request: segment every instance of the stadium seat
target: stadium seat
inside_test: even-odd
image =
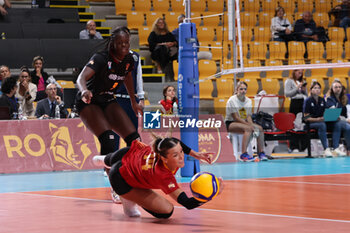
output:
[[[215,27],[222,26],[222,16],[214,16],[210,17],[204,17],[203,20],[203,26],[211,27]],[[207,12],[201,16],[205,16],[209,14],[213,14],[208,12]],[[221,22],[221,26],[220,24]]]
[[[260,12],[258,15],[259,23],[258,27],[270,27],[271,25],[271,19],[272,19],[274,15],[273,13],[265,12]]]
[[[299,60],[304,59],[305,49],[304,43],[303,42],[291,41],[289,42],[288,43],[288,47],[289,59],[296,59],[294,60],[301,59]]]
[[[139,41],[140,45],[148,45],[148,37],[151,32],[151,27],[147,27],[141,26],[142,27],[138,28]]]
[[[267,78],[261,78],[262,89],[266,91],[267,95],[268,94],[278,95],[279,94],[280,86],[278,79],[274,78],[265,77]]]
[[[37,23],[22,23],[21,26],[23,33],[23,38],[26,38],[31,39],[29,38],[38,39],[58,39],[60,38],[65,39],[63,38],[69,39],[67,38],[74,39],[79,39],[79,35],[80,31],[84,29],[85,27],[86,26],[79,23],[59,24]]]
[[[269,57],[269,59],[274,60],[281,60],[285,59],[285,55],[287,50],[284,42],[272,41],[268,43]]]
[[[119,14],[127,14],[132,11],[135,11],[135,7],[133,5],[133,1],[117,0],[115,0],[115,7],[117,16]]]
[[[174,29],[178,27],[179,27],[178,20],[179,19],[177,19],[180,14],[181,13],[174,12],[170,11],[172,12],[162,12],[163,17],[165,20],[169,28],[169,30],[171,30],[170,28]]]
[[[154,11],[159,12],[165,12],[169,11],[169,7],[170,7],[169,5],[170,1],[168,0],[152,0],[151,3],[151,4],[153,3],[153,5],[150,5],[154,7],[153,8]]]
[[[223,97],[227,98],[233,95],[233,79],[231,78],[225,78],[225,76],[216,79],[217,90],[218,92],[217,96],[219,97]]]
[[[241,6],[240,4],[241,10],[240,8],[241,12],[259,12],[260,6],[259,0],[248,0],[246,1],[241,1]]]
[[[171,3],[171,7],[170,9],[175,12],[183,13],[185,9],[183,5],[183,0],[171,0],[170,3]]]
[[[212,93],[214,88],[213,89],[213,85],[212,80],[201,80],[201,82],[199,82],[199,98],[202,99],[213,99]]]
[[[306,44],[308,55],[308,59],[321,59],[326,58],[326,56],[324,46],[322,42],[318,42],[310,41]]]
[[[266,71],[266,78],[282,78],[283,71],[281,70],[273,70],[269,71]],[[268,66],[282,66],[283,64],[281,60],[266,60],[265,65]]]
[[[217,97],[215,98],[214,99],[214,109],[216,114],[220,114],[223,115],[224,118],[226,114],[226,104],[229,97],[223,98],[225,97]]]
[[[197,36],[199,41],[204,42],[209,42],[214,41],[215,34],[214,33],[214,27],[198,27],[197,30]]]
[[[313,14],[313,18],[317,26],[321,26],[325,28],[325,29],[328,28],[329,22],[329,17],[327,12],[317,12]],[[316,6],[319,4],[315,4]]]
[[[147,26],[147,23],[145,14],[142,12],[131,11],[127,13],[127,20],[128,28],[131,29],[136,29],[143,26]],[[148,25],[149,27],[151,26],[149,25]]]
[[[350,60],[350,41],[346,41],[344,44],[345,52],[345,59],[346,59]],[[350,32],[349,35],[350,37]],[[350,38],[349,36],[348,38]]]
[[[178,79],[178,67],[179,65],[177,60],[174,60],[172,64],[173,64],[174,78],[175,81],[179,80]]]
[[[252,34],[253,36],[252,29],[253,28],[247,27],[242,27],[241,29],[242,41],[243,43],[247,43],[251,41],[252,39]]]
[[[295,8],[295,0],[280,0],[282,1],[277,1],[279,2],[279,6],[282,6],[284,9],[287,16],[292,16],[290,15],[294,14]]]
[[[327,59],[342,59],[343,51],[343,47],[342,42],[337,42],[329,41],[326,43],[326,47]]]
[[[300,65],[305,64],[305,60],[297,59],[290,59],[288,62],[289,65]]]
[[[267,47],[267,43],[261,42],[253,42],[249,44],[250,52],[250,59],[259,60],[264,60],[266,59]]]
[[[224,11],[224,0],[207,0],[209,9],[210,12],[214,12],[221,13]]]
[[[270,29],[269,27],[254,27],[253,29],[254,41],[261,42],[266,42],[266,43],[270,41],[271,36]]]
[[[313,5],[314,0],[297,0],[296,3],[297,3],[296,5],[297,9],[295,9],[295,12],[303,12],[308,11],[313,12],[314,10],[314,3]]]
[[[318,12],[322,12],[326,13],[331,10],[332,6],[332,1],[326,0],[318,0],[317,3],[316,5],[315,3],[315,10],[318,14]]]
[[[328,70],[330,69],[326,68],[321,68],[323,69],[311,69],[311,73],[310,77],[314,78],[321,77],[323,78],[328,76]]]
[[[57,82],[61,87],[61,88],[65,89],[63,88],[75,88],[75,86],[73,82],[73,81],[60,80],[56,80]]]
[[[246,82],[248,86],[246,94],[248,96],[254,96],[258,93],[259,87],[258,83],[257,78],[249,78],[245,76],[248,72],[244,74],[244,78],[240,79],[240,81],[242,81]]]
[[[330,41],[335,42],[343,42],[345,38],[345,33],[343,28],[339,27],[329,27],[328,30],[328,34]]]
[[[199,61],[198,62],[198,67],[199,75],[200,79],[206,78],[213,75],[217,73],[217,67],[215,61],[211,60],[201,60]]]
[[[257,67],[261,66],[261,65],[260,61],[256,60],[251,60],[245,59],[244,62],[244,66],[247,67]]]
[[[338,77],[338,78],[343,77],[349,77],[349,67],[344,67],[340,68],[332,68],[332,72],[331,73],[333,78]]]
[[[135,7],[135,11],[138,11],[147,12],[151,11],[151,4],[150,0],[134,0]]]
[[[210,51],[212,54],[212,59],[215,60],[221,60],[223,55],[224,55],[225,58],[225,51],[228,50],[223,47],[223,48],[219,49],[219,47],[222,47],[222,46],[221,42],[214,42],[210,43],[206,43],[208,44],[201,43],[205,46],[211,47],[207,49],[207,50],[203,48],[200,49],[200,51]]]
[[[275,11],[275,9],[276,9],[278,5],[278,1],[274,0],[264,0],[266,1],[261,1],[262,5],[262,11],[264,12],[268,12],[273,15],[274,15]]]
[[[205,12],[209,10],[207,6],[206,1],[200,0],[191,0],[191,11],[198,12]]]
[[[257,12],[241,12],[240,17],[241,21],[241,25],[242,27],[246,27],[249,28],[254,27],[256,26],[257,18]]]
[[[157,12],[151,11],[153,12],[145,12],[146,16],[147,26],[152,27],[155,21],[159,18],[163,18],[163,16],[161,12]],[[166,20],[165,22],[167,23]]]

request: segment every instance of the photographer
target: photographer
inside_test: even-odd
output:
[[[271,25],[270,30],[271,28],[272,37],[274,41],[288,41],[293,39],[291,39],[292,33],[292,29],[291,24],[287,18],[284,18],[285,12],[284,8],[282,7],[277,7],[275,11],[275,17],[273,17],[271,21]]]

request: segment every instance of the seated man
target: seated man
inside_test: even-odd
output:
[[[16,78],[12,77],[7,77],[3,82],[1,88],[2,94],[0,97],[0,106],[2,106],[9,107],[9,111],[11,118],[17,118],[16,114],[18,110],[17,107],[18,104],[16,98],[15,99],[15,94],[17,90],[17,85]]]
[[[86,25],[86,29],[82,30],[79,35],[79,38],[82,39],[103,39],[102,35],[97,31],[96,30],[96,24],[93,20],[89,20]]]
[[[46,90],[45,90],[48,97],[39,101],[37,104],[35,114],[36,117],[41,119],[54,118],[55,118],[55,115],[56,105],[58,105],[60,110],[60,118],[67,118],[68,114],[68,112],[66,108],[64,108],[64,104],[62,100],[61,102],[61,97],[57,95],[57,89],[56,84],[52,83],[51,83],[46,86]]]
[[[305,42],[312,41],[318,41],[318,37],[316,33],[316,24],[312,18],[312,16],[311,12],[307,11],[303,13],[302,19],[298,19],[295,24],[294,29],[294,31],[296,38],[297,41],[301,41]]]
[[[340,27],[344,27],[345,28],[349,26],[350,22],[350,1],[348,0],[343,0],[342,3],[342,4],[336,6],[328,12],[330,18],[332,14],[335,18],[333,25],[334,26]]]

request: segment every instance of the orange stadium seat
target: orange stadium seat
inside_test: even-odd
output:
[[[282,76],[283,71],[281,70],[272,70],[270,71],[266,71],[266,78],[281,78]],[[268,66],[282,66],[283,64],[284,63],[280,60],[266,60],[265,65]]]
[[[213,85],[212,80],[201,80],[201,82],[199,82],[199,95],[200,99],[213,99],[212,93],[214,88],[213,89]]]
[[[342,42],[337,42],[329,41],[326,43],[326,47],[327,59],[342,59],[343,51],[343,49]]]
[[[269,59],[274,60],[281,60],[285,59],[285,55],[287,50],[284,42],[272,41],[268,43],[269,53]]]
[[[224,0],[207,0],[208,2],[209,11],[212,12],[216,12],[220,13],[223,12],[224,8]]]
[[[316,4],[315,3],[315,8],[316,12],[322,12],[326,13],[331,10],[332,6],[332,1],[326,0],[318,0]]]
[[[346,41],[344,44],[345,50],[345,59],[350,59],[350,41]],[[350,38],[349,36],[348,38]]]
[[[143,26],[138,28],[139,41],[140,45],[148,45],[148,37],[152,30],[152,28],[151,27],[147,27]]]
[[[115,4],[116,14],[126,14],[133,10],[136,10],[133,7],[132,1],[119,0],[115,0]]]
[[[178,20],[179,19],[177,19],[180,14],[176,12],[163,12],[162,14],[168,26],[170,31],[171,31],[176,28],[179,27]]]
[[[137,11],[149,12],[151,9],[151,1],[149,0],[134,0],[135,8],[136,12]]]
[[[142,26],[147,26],[147,23],[145,14],[142,12],[132,11],[127,13],[127,20],[128,28],[130,29],[134,29],[138,28]],[[148,26],[150,26],[149,24]]]
[[[313,14],[313,18],[317,26],[321,26],[325,28],[328,28],[329,22],[329,17],[327,12],[317,12]]]
[[[272,78],[266,77],[261,79],[262,89],[266,91],[267,94],[272,94],[277,95],[279,94],[280,86],[278,79],[274,78]]]
[[[155,19],[162,18],[163,18],[163,16],[161,12],[145,12],[146,16],[147,26],[148,26],[152,27],[153,23],[157,20]]]
[[[221,16],[215,16],[211,17],[205,17],[203,18],[203,22],[204,26],[212,27],[216,27],[221,26],[220,23],[222,24],[222,21]],[[208,13],[202,15],[205,16],[209,14],[213,14],[208,12]]]
[[[185,9],[183,5],[183,0],[171,0],[170,3],[171,3],[171,7],[170,9],[175,12],[183,13]]]
[[[326,58],[326,56],[324,46],[322,42],[320,42],[309,41],[306,46],[307,48],[308,55],[308,59],[319,59]]]
[[[265,42],[269,42],[271,37],[270,28],[268,27],[254,27],[253,29],[254,37],[254,41]]]
[[[168,0],[152,0],[152,3],[151,1],[154,11],[161,12],[166,12],[168,11],[170,6],[169,5],[170,1]]]
[[[342,68],[332,68],[332,77],[349,77],[349,67],[344,67]]]
[[[253,33],[252,32],[252,28],[246,27],[242,27],[241,30],[242,41],[243,43],[247,43],[251,41]]]
[[[244,27],[250,28],[256,26],[257,16],[257,12],[241,12],[240,14],[241,26]]]
[[[221,77],[216,79],[216,84],[218,93],[218,97],[230,97],[233,93],[233,80],[234,79],[230,78]]]
[[[208,8],[206,4],[206,1],[200,0],[191,0],[191,11],[198,12],[203,12],[208,11]]]
[[[264,60],[266,59],[267,47],[267,43],[261,42],[252,42],[249,44],[250,52],[250,59],[259,60]]]
[[[296,3],[297,8],[297,12],[303,12],[308,11],[313,12],[314,6],[313,1],[315,0],[298,0],[296,1],[297,5]]]
[[[258,15],[259,23],[258,27],[270,27],[271,23],[271,19],[272,19],[274,15],[273,13],[265,12],[260,12]]]
[[[339,42],[343,42],[345,38],[345,33],[343,28],[339,27],[329,27],[328,30],[328,34],[330,41]]]
[[[197,36],[199,41],[204,42],[209,42],[214,41],[214,36],[215,36],[214,32],[214,28],[212,27],[198,27],[197,30]]]
[[[261,1],[262,5],[262,8],[263,12],[268,12],[274,15],[275,11],[275,9],[276,9],[278,5],[278,1],[276,0],[264,0],[266,1]]]
[[[248,0],[244,1],[241,1],[241,7],[240,5],[241,9],[239,10],[246,12],[259,12],[260,5],[259,0]]]
[[[305,49],[304,43],[303,42],[291,41],[289,42],[288,43],[288,47],[289,59],[304,59]]]
[[[224,98],[225,97],[216,97],[218,98],[214,98],[214,106],[215,112],[216,114],[220,114],[223,115],[224,118],[226,114],[226,104],[228,100],[228,97]]]
[[[277,1],[279,2],[279,6],[282,6],[283,7],[285,11],[287,16],[293,14],[295,9],[295,0],[280,0],[282,1]]]
[[[174,60],[173,63],[174,79],[176,82],[178,79],[178,67],[179,65],[177,60]]]
[[[217,73],[217,69],[216,62],[212,60],[202,60],[198,61],[198,66],[199,74],[200,78],[198,79],[202,79],[213,75]]]

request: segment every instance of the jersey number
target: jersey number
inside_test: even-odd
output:
[[[145,162],[144,166],[143,164],[142,166],[142,170],[147,170],[153,168],[155,160],[156,154],[154,153],[150,153],[152,154],[145,155],[143,158]]]

